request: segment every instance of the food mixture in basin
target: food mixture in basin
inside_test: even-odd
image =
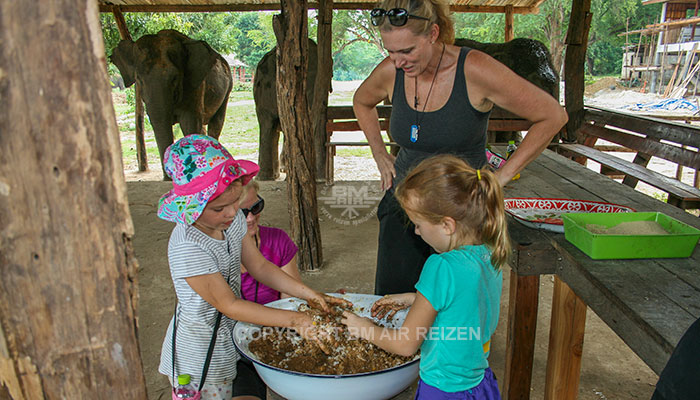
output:
[[[301,373],[329,375],[348,375],[379,371],[398,366],[416,358],[417,356],[404,357],[387,352],[363,339],[351,338],[340,322],[340,318],[344,309],[338,306],[332,307],[332,314],[326,314],[301,303],[298,310],[312,316],[315,325],[319,326],[328,349],[328,354],[324,353],[316,343],[304,339],[292,330],[278,328],[264,327],[258,336],[250,342],[249,349],[260,361],[271,366]]]

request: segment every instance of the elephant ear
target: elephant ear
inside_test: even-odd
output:
[[[218,55],[206,42],[202,41],[191,40],[183,44],[187,53],[187,59],[185,69],[185,83],[192,89],[197,88],[204,80],[212,68]]]
[[[135,83],[135,62],[134,49],[135,45],[133,41],[129,40],[122,40],[113,51],[110,57],[110,61],[118,67],[123,78],[125,87],[129,87]]]

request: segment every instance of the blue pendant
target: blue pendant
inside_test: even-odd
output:
[[[418,141],[419,126],[414,124],[414,125],[411,126],[410,141],[414,143]]]

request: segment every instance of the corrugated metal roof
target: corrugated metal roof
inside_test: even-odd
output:
[[[137,11],[146,12],[150,11],[155,12],[185,12],[190,11],[194,12],[213,11],[240,11],[271,10],[280,9],[280,0],[97,0],[100,6],[101,11],[112,11],[111,6],[118,6],[122,12],[133,12]],[[538,7],[545,0],[448,0],[452,10],[466,12],[505,12],[507,7],[513,7],[513,13],[527,14],[539,12]],[[334,0],[334,8],[341,9],[372,9],[377,1],[349,0]],[[309,8],[316,8],[317,1],[309,1]]]

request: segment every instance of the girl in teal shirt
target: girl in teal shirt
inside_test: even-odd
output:
[[[415,227],[416,233],[437,252],[427,259],[416,287],[417,292],[384,296],[372,306],[372,315],[379,318],[391,318],[398,310],[411,307],[402,327],[398,329],[384,328],[376,325],[369,319],[345,311],[343,321],[348,327],[350,333],[363,338],[390,352],[408,356],[421,349],[420,380],[415,399],[500,399],[497,382],[488,364],[489,345],[498,321],[502,281],[500,267],[507,262],[510,251],[501,185],[492,172],[472,169],[464,160],[448,155],[441,155],[423,161],[405,179],[396,191],[396,197]]]

